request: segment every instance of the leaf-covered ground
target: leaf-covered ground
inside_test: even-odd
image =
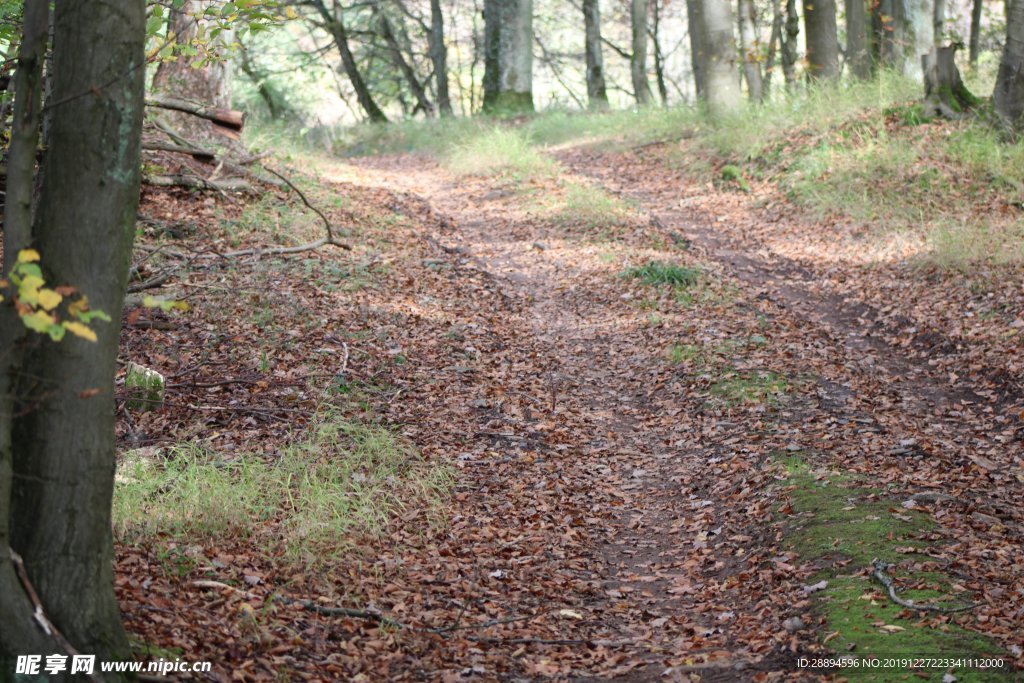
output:
[[[327,410],[350,423],[384,426],[413,446],[426,464],[450,469],[453,486],[438,499],[415,498],[329,560],[290,552],[281,532],[188,539],[122,536],[117,585],[129,627],[145,653],[213,660],[218,680],[816,680],[843,672],[799,669],[798,659],[820,655],[927,657],[1001,656],[1010,668],[1024,666],[1024,589],[1020,364],[1024,311],[1020,268],[963,275],[863,257],[863,248],[838,220],[807,221],[769,184],[754,183],[750,193],[695,182],[677,167],[669,145],[622,153],[572,148],[558,153],[555,172],[457,176],[426,157],[409,156],[320,163],[320,198],[337,224],[351,226],[354,250],[232,261],[198,256],[165,285],[165,296],[190,302],[188,313],[128,310],[123,356],[169,375],[168,403],[158,411],[120,411],[123,448],[155,451],[191,441],[226,458],[242,453],[271,465]],[[161,193],[147,195],[145,250],[220,250],[317,229],[315,221],[296,220],[284,194],[252,202]],[[859,675],[864,680],[1009,680],[1013,673],[897,667]],[[872,559],[884,560],[907,598],[967,611],[922,613],[893,604],[870,575]],[[272,514],[252,526],[281,525]]]

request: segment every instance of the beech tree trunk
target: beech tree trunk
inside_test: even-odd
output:
[[[869,43],[869,19],[867,3],[863,0],[846,0],[846,31],[847,35],[846,50],[846,59],[852,76],[861,80],[866,80],[870,78],[873,70],[872,55]]]
[[[1,526],[10,533],[10,546],[22,556],[28,577],[47,616],[74,648],[103,660],[130,658],[129,649],[114,593],[111,506],[115,462],[114,383],[120,323],[139,195],[140,143],[143,114],[145,11],[143,0],[119,0],[116,13],[108,0],[80,0],[55,3],[51,112],[43,178],[32,228],[32,246],[39,252],[46,279],[54,285],[72,285],[87,295],[93,308],[107,312],[115,322],[93,324],[98,340],[94,343],[69,335],[57,344],[41,336],[26,338],[20,379],[13,387],[6,372],[3,381],[17,398],[14,413],[0,411],[0,445],[8,443],[13,454],[12,501]],[[26,652],[20,638],[31,638],[39,628],[29,611],[0,626],[4,654],[64,652],[56,640]],[[3,586],[1,602],[5,613],[25,590],[19,584]],[[0,570],[0,582],[10,583],[9,570]],[[2,563],[6,567],[10,558],[4,546]]]
[[[1024,131],[1024,1],[1016,0],[1010,5],[1007,20],[1007,37],[999,68],[993,99],[996,112],[1005,123],[1016,132]]]
[[[763,88],[764,92],[764,98],[768,99],[770,95],[772,79],[774,75],[778,48],[781,43],[784,23],[784,19],[781,8],[780,0],[772,0],[772,10],[773,14],[772,25],[766,56]]]
[[[754,10],[752,0],[739,0],[739,22],[744,76],[747,83],[749,100],[753,102],[761,102],[763,98],[763,91],[760,58],[760,44],[757,38]]]
[[[533,0],[484,0],[485,33],[484,38],[485,72],[483,81],[484,91],[484,111],[490,113],[516,113],[533,111],[532,76],[533,44]]]
[[[430,0],[431,14],[431,19],[428,51],[433,66],[437,95],[437,106],[441,116],[453,117],[453,111],[450,99],[448,79],[447,60],[447,48],[445,43],[444,20],[440,0]]]
[[[649,85],[647,71],[647,26],[648,0],[630,0],[631,40],[632,50],[630,62],[631,78],[635,97],[638,105],[648,105],[652,99],[652,92]]]
[[[741,101],[736,45],[733,28],[734,24],[731,2],[724,2],[720,0],[701,0],[701,11],[703,44],[706,48],[705,60],[706,90],[705,102],[712,111],[721,112],[736,108]]]
[[[599,0],[583,0],[582,9],[584,17],[585,35],[585,50],[588,103],[589,109],[607,109],[609,105],[604,74],[603,59],[601,43],[601,26]]]
[[[652,7],[652,12],[651,16],[652,20],[649,33],[652,42],[656,82],[659,95],[662,106],[668,106],[668,95],[665,72],[665,62],[660,40],[661,8],[657,0],[655,1]]]
[[[797,9],[797,0],[786,0],[786,12],[785,29],[782,44],[782,66],[786,83],[787,91],[791,92],[795,89],[797,82],[796,67],[799,57],[798,51],[799,29],[800,24]]]
[[[956,44],[945,47],[935,48],[932,52],[922,57],[922,71],[924,75],[926,96],[922,106],[924,117],[938,116],[951,119],[961,118],[962,114],[977,105],[980,101],[965,87],[955,61]]]
[[[706,63],[707,48],[704,31],[704,24],[702,16],[702,0],[687,0],[688,29],[691,49],[691,66],[693,74],[696,96],[698,100],[705,101],[707,94]]]
[[[835,0],[804,0],[804,19],[806,35],[808,77],[812,80],[836,80],[839,74],[839,53],[837,32]]]
[[[972,69],[977,67],[978,60],[980,52],[980,40],[982,11],[984,4],[983,0],[973,0],[972,7],[969,40],[969,64]]]

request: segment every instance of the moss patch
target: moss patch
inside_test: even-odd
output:
[[[880,491],[860,486],[855,477],[837,471],[814,469],[798,456],[778,456],[788,473],[791,519],[787,531],[789,546],[804,559],[822,567],[811,583],[826,579],[827,588],[816,594],[818,607],[826,618],[826,644],[839,655],[879,659],[956,658],[983,658],[999,652],[988,639],[959,625],[974,619],[970,612],[951,614],[909,611],[893,603],[885,594],[883,588],[861,571],[877,558],[902,564],[889,570],[899,586],[907,588],[900,596],[921,603],[961,606],[971,598],[923,552],[927,544],[924,539],[934,528],[934,522],[923,513],[903,508],[899,502],[886,498]],[[1008,680],[1009,672],[951,668],[915,669],[899,666],[866,670],[843,669],[841,673],[851,679],[878,681],[940,681],[949,670],[959,682]],[[914,568],[913,573],[904,568],[910,563]]]

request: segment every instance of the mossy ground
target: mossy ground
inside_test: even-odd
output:
[[[789,545],[806,561],[817,563],[822,569],[810,581],[827,580],[827,588],[816,594],[819,612],[826,618],[827,647],[839,655],[884,659],[945,658],[949,659],[982,658],[999,655],[995,644],[960,625],[972,621],[971,611],[954,614],[911,612],[893,603],[863,570],[876,558],[894,563],[911,558],[934,570],[909,575],[902,568],[892,568],[889,574],[914,587],[901,594],[904,599],[960,607],[971,599],[928,556],[913,551],[926,549],[922,538],[932,531],[935,523],[924,513],[906,509],[877,490],[862,487],[854,477],[836,471],[814,469],[801,458],[791,455],[778,457],[785,465],[790,489],[791,519],[787,526]],[[958,682],[1014,680],[1009,672],[952,668],[916,669],[897,667],[854,670],[848,667],[841,673],[852,679],[878,681],[942,681],[945,673],[952,673]]]

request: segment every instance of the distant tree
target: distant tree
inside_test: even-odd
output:
[[[582,7],[584,17],[585,37],[585,52],[588,102],[588,106],[592,109],[606,109],[609,105],[605,81],[602,48],[601,24],[599,0],[583,0]]]
[[[782,65],[787,91],[791,91],[795,89],[797,83],[796,66],[798,62],[799,52],[798,44],[799,40],[800,26],[796,0],[786,0],[786,16],[782,44]]]
[[[971,7],[971,19],[969,37],[969,63],[972,68],[976,68],[980,52],[981,23],[984,0],[973,0]]]
[[[835,0],[804,0],[804,20],[806,35],[806,58],[809,77],[814,80],[835,80],[839,75],[839,48],[838,44]]]
[[[73,319],[82,314],[84,303],[72,310],[70,291],[46,289],[49,307],[32,316],[32,329],[46,329],[50,336],[16,334],[23,329],[9,296],[0,306],[0,598],[0,660],[19,654],[69,654],[69,646],[105,661],[131,657],[114,592],[111,505],[115,469],[114,384],[121,316],[139,198],[141,133],[145,74],[145,8],[143,0],[54,2],[53,54],[47,105],[49,120],[40,188],[29,233],[15,229],[11,244],[5,227],[5,274],[18,262],[39,259],[31,288],[22,278],[19,306],[44,293],[37,281],[76,288],[113,320],[96,324],[93,333],[55,323],[58,314]],[[48,0],[26,0],[26,38],[37,33],[30,30],[47,14]],[[8,169],[7,185],[32,185],[32,163]],[[23,560],[24,578],[14,572],[12,549]],[[16,95],[26,104],[39,94],[24,87]],[[57,631],[43,632],[43,615]],[[35,72],[39,62],[21,64]],[[15,220],[25,220],[24,205]],[[95,342],[74,335],[96,336]],[[18,130],[15,139],[29,132]]]
[[[453,116],[453,111],[450,99],[448,83],[447,48],[445,43],[444,20],[440,0],[430,0],[431,16],[428,50],[433,67],[436,87],[438,110],[442,116]]]
[[[703,0],[687,0],[688,31],[690,40],[691,54],[691,61],[695,90],[698,100],[705,100],[707,93],[706,62],[707,49],[702,15]]]
[[[858,79],[864,80],[871,77],[873,69],[872,55],[869,43],[869,12],[866,0],[846,0],[845,6],[846,22],[846,59],[852,76]]]
[[[648,22],[648,0],[630,0],[630,20],[631,24],[632,48],[630,63],[631,77],[634,93],[637,103],[641,105],[648,105],[652,99],[652,92],[649,84],[647,70],[647,44]]]
[[[393,26],[393,21],[388,15],[388,11],[381,1],[377,0],[372,7],[375,20],[375,29],[378,35],[384,42],[385,48],[390,60],[405,82],[416,103],[415,111],[421,111],[429,117],[436,113],[435,105],[429,98],[423,84],[418,76],[410,58],[406,57],[406,47]]]
[[[533,32],[533,0],[484,0],[484,50],[485,72],[483,81],[484,97],[483,107],[485,112],[492,113],[528,112],[534,110],[532,86]]]
[[[761,67],[761,47],[757,35],[757,29],[754,8],[752,0],[739,0],[738,13],[744,77],[747,83],[749,99],[753,102],[761,102],[763,98],[763,91]]]
[[[702,67],[705,80],[705,102],[712,111],[721,111],[733,109],[740,104],[739,72],[737,62],[738,52],[733,29],[734,23],[731,3],[720,0],[700,0],[701,44],[704,50]]]
[[[1006,41],[1000,63],[993,99],[996,111],[1000,117],[1010,128],[1019,133],[1024,129],[1024,0],[1015,0],[1009,6],[1007,18]]]

